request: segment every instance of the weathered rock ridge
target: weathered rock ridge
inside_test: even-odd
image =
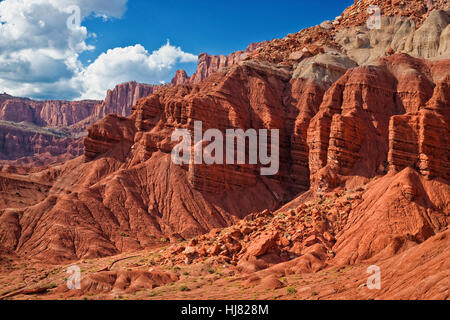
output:
[[[248,46],[246,50],[234,52],[227,56],[225,55],[210,55],[206,53],[201,53],[198,57],[198,63],[196,71],[190,78],[184,70],[177,70],[175,76],[172,81],[172,85],[189,84],[197,84],[211,75],[221,70],[231,67],[248,58],[250,54],[268,42],[262,42],[260,43],[253,43]]]

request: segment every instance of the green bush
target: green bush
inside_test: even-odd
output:
[[[287,293],[292,295],[298,292],[297,291],[296,289],[292,287],[288,287],[287,289]]]

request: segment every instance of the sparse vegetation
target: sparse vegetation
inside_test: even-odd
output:
[[[189,291],[190,291],[189,287],[185,286],[187,285],[183,285],[180,287],[180,291],[184,292]]]
[[[51,283],[47,285],[44,287],[47,289],[53,289],[57,287],[57,284],[53,283]]]
[[[297,293],[297,290],[296,289],[292,287],[288,287],[287,289],[287,293],[291,295],[293,295]]]

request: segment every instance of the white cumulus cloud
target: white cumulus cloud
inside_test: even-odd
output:
[[[181,48],[173,46],[168,42],[163,46],[154,52],[150,53],[140,44],[123,48],[117,48],[109,50],[105,53],[101,54],[97,59],[81,72],[77,80],[81,82],[84,92],[82,98],[88,98],[103,99],[107,89],[115,88],[113,87],[120,83],[134,80],[138,82],[158,84],[162,82],[173,73],[173,70],[176,63],[197,62],[197,56],[182,51]]]
[[[76,23],[91,15],[105,19],[122,17],[126,10],[127,0],[2,0],[0,4],[0,90],[16,96],[25,96],[35,98],[69,99],[88,98],[103,99],[107,90],[121,82],[135,80],[140,82],[159,83],[166,80],[173,72],[174,65],[179,62],[195,62],[197,58],[168,43],[150,54],[142,45],[111,49],[102,54],[87,66],[82,65],[79,59],[81,53],[95,49],[89,42],[89,38],[95,38],[95,34],[89,33],[85,26]],[[79,19],[73,18],[74,8],[79,8]],[[72,24],[68,26],[69,17]]]

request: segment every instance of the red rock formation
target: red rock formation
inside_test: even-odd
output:
[[[83,101],[36,101],[24,98],[13,97],[4,93],[0,97],[0,139],[0,162],[21,165],[33,165],[37,166],[66,161],[82,154],[82,140],[76,135],[71,135],[68,129],[60,130],[61,127],[67,127],[82,122],[92,114],[94,107],[98,102],[89,100]]]
[[[450,222],[447,212],[449,205],[445,199],[450,189],[449,185],[440,181],[431,181],[423,177],[412,169],[408,168],[399,173],[392,173],[352,191],[338,191],[324,194],[321,202],[301,200],[302,204],[298,205],[295,200],[272,214],[268,210],[248,216],[235,225],[220,232],[214,230],[191,241],[188,248],[183,244],[175,243],[162,252],[162,256],[154,262],[163,266],[169,260],[176,264],[185,264],[186,258],[193,264],[211,260],[221,264],[225,262],[236,266],[240,272],[249,273],[260,278],[273,274],[282,275],[310,273],[323,269],[327,264],[336,267],[363,262],[368,264],[379,263],[396,256],[419,244],[425,243],[435,235],[441,235]],[[394,269],[400,273],[399,265]],[[439,250],[445,250],[442,245]]]
[[[215,55],[211,56],[206,53],[201,53],[198,58],[198,66],[196,71],[190,78],[190,83],[195,84],[200,82],[216,72],[224,68],[230,67],[248,58],[250,54],[256,50],[265,43],[253,43],[244,51],[238,51],[233,53],[228,56],[223,55],[219,56]]]
[[[67,101],[36,101],[24,98],[13,97],[6,94],[0,95],[0,120],[16,122],[29,122],[44,127],[66,127],[71,126],[75,128],[97,121],[109,114],[116,114],[124,116],[130,115],[132,106],[140,99],[149,95],[155,91],[161,85],[150,85],[133,82],[127,82],[116,86],[113,90],[108,90],[106,97],[104,101],[75,101],[71,102]]]
[[[291,156],[291,176],[297,186],[301,186],[296,190],[300,191],[309,189],[310,184],[309,147],[307,140],[307,131],[311,120],[318,111],[323,98],[324,92],[320,85],[312,81],[299,79],[297,80],[291,80],[291,97],[287,99],[287,103],[296,105],[296,109],[300,111],[296,118],[293,132],[291,136],[291,144],[290,148]]]
[[[36,178],[33,173],[27,172],[27,176],[22,176],[16,173],[12,173],[0,172],[0,210],[4,210],[10,208],[23,208],[34,205],[44,200],[48,196],[48,192],[52,186],[47,182]]]
[[[142,290],[149,290],[171,283],[178,281],[179,277],[174,273],[151,271],[104,271],[82,280],[81,286],[84,290],[68,290],[67,285],[63,285],[58,288],[58,293],[68,293],[68,296],[73,297],[103,293],[108,293],[113,290],[133,293]]]
[[[363,194],[361,203],[351,212],[347,226],[339,237],[335,248],[336,256],[335,262],[341,265],[357,263],[365,260],[376,261],[390,257],[415,244],[424,242],[429,238],[443,230],[450,222],[448,215],[448,198],[450,188],[448,184],[437,181],[428,181],[411,168],[407,168],[399,173],[386,176],[368,186],[368,191]]]
[[[0,125],[0,160],[16,160],[20,163],[25,164],[31,160],[29,157],[36,157],[39,163],[38,157],[48,160],[45,163],[53,163],[57,160],[67,160],[81,155],[83,151],[82,140],[74,138],[55,135],[50,132],[41,132],[24,129],[8,125]],[[20,158],[29,158],[23,159]]]
[[[401,112],[394,102],[395,78],[383,68],[367,67],[361,67],[348,72],[331,87],[325,95],[319,112],[311,122],[308,131],[308,143],[310,148],[309,161],[312,181],[315,185],[323,179],[320,174],[316,175],[321,169],[327,166],[343,175],[353,174],[371,177],[377,174],[380,166],[386,161],[387,148],[388,125],[390,116]],[[337,185],[330,185],[331,188]]]
[[[171,84],[175,86],[178,85],[185,84],[189,83],[189,78],[187,74],[184,70],[177,70],[175,75],[171,82]]]
[[[28,99],[12,97],[6,94],[0,95],[0,120],[15,122],[27,122],[42,127],[42,131],[46,131],[50,128],[68,127],[65,131],[66,138],[62,139],[48,135],[39,134],[35,136],[15,130],[10,131],[3,135],[3,141],[0,148],[0,160],[7,160],[12,161],[16,164],[37,165],[47,164],[66,161],[80,155],[82,151],[79,136],[85,132],[88,125],[97,121],[109,114],[116,114],[125,116],[130,115],[132,106],[141,98],[145,97],[161,86],[155,86],[131,82],[118,85],[114,90],[109,90],[105,99],[100,103],[96,101],[35,101]]]
[[[213,227],[221,227],[231,224],[236,217],[243,217],[250,211],[277,206],[284,199],[291,198],[289,168],[283,164],[280,174],[272,179],[263,179],[251,166],[228,166],[224,172],[217,166],[210,167],[199,165],[187,172],[183,168],[173,164],[168,153],[171,149],[167,142],[174,127],[190,126],[193,119],[204,120],[204,129],[211,127],[247,128],[254,125],[263,128],[281,128],[282,159],[289,159],[289,139],[293,127],[284,129],[285,123],[293,124],[298,112],[292,106],[286,109],[290,115],[285,114],[282,99],[283,91],[290,84],[278,75],[265,74],[248,66],[237,66],[224,77],[219,73],[206,80],[200,87],[183,86],[165,89],[139,102],[133,116],[128,119],[116,116],[109,116],[90,128],[89,135],[85,140],[85,160],[96,159],[83,164],[69,164],[61,187],[74,183],[64,196],[56,195],[50,197],[34,209],[26,209],[22,222],[24,230],[37,210],[54,222],[43,229],[31,229],[32,238],[19,236],[16,241],[8,245],[9,249],[14,248],[22,252],[33,252],[41,257],[51,257],[56,261],[78,257],[100,256],[128,250],[133,250],[149,244],[156,239],[176,233],[189,237],[202,233]],[[88,225],[93,226],[67,238],[61,234],[73,228],[69,222],[76,217],[76,225]],[[56,254],[48,243],[60,243],[61,236],[66,239]],[[244,187],[248,198],[236,203],[235,198],[241,195]],[[278,116],[274,117],[271,113],[272,107],[278,107]],[[240,78],[246,79],[246,87],[242,86]],[[214,98],[206,96],[205,92],[214,93]],[[287,189],[279,181],[286,181]],[[79,179],[79,174],[83,175],[85,179]],[[263,99],[258,97],[264,91]],[[234,98],[229,100],[233,91]],[[276,87],[269,86],[270,81]],[[128,206],[122,203],[126,199]],[[78,244],[78,237],[83,240]],[[123,238],[122,233],[129,235]]]
[[[108,90],[105,100],[96,106],[92,112],[91,121],[97,121],[109,114],[116,114],[122,116],[129,116],[131,113],[131,108],[135,105],[138,100],[151,94],[158,86],[137,83],[133,81],[131,82],[123,83],[118,85],[112,90]]]
[[[317,111],[320,99],[320,91],[314,85],[301,81],[293,81],[293,90],[282,72],[268,65],[260,64],[243,65],[231,69],[226,73],[217,73],[209,77],[198,86],[185,86],[168,89],[141,101],[136,107],[136,126],[141,131],[136,138],[140,145],[136,149],[146,149],[144,160],[151,156],[152,152],[159,150],[170,152],[171,146],[167,147],[166,142],[173,127],[193,129],[193,121],[203,121],[203,131],[213,127],[223,131],[234,128],[249,129],[280,129],[281,163],[287,164],[292,155],[289,150],[295,122],[299,111],[303,112],[302,119],[307,122],[316,108]],[[225,189],[242,188],[243,186],[256,184],[259,174],[258,167],[245,165],[235,166],[203,166],[193,165],[188,169],[192,175],[191,180],[194,187],[212,192],[221,192]],[[308,181],[293,182],[291,169],[283,165],[276,179],[282,181],[294,189],[305,191],[308,187]],[[283,95],[290,90],[296,91],[294,99],[283,99]],[[305,160],[299,160],[300,165],[307,168]],[[297,153],[292,154],[297,160]],[[154,133],[153,127],[159,130]],[[265,73],[258,70],[265,70]]]
[[[415,166],[420,153],[414,145],[418,141],[416,129],[407,130],[401,123],[409,122],[404,116],[394,116],[409,112],[414,112],[422,108],[431,97],[434,85],[430,70],[439,66],[444,67],[447,62],[436,62],[433,67],[423,61],[404,55],[394,55],[386,59],[380,61],[381,65],[376,67],[362,67],[349,71],[330,88],[326,93],[318,114],[312,120],[308,130],[309,160],[312,182],[316,187],[320,185],[334,187],[342,181],[328,181],[323,175],[329,174],[328,169],[339,175],[372,177],[387,172],[388,152],[392,168],[403,168],[407,165]],[[443,119],[437,119],[429,122],[434,129],[420,131],[426,145],[435,145],[438,151],[428,151],[422,157],[426,163],[429,156],[433,158],[431,166],[435,167],[434,171],[445,169],[438,175],[447,177],[445,161],[448,148],[445,138],[442,143],[432,141],[439,135],[445,136],[448,125]],[[435,90],[437,104],[441,105],[441,110],[445,110],[446,98],[443,94],[447,89],[439,85]],[[413,160],[402,162],[400,153],[396,153],[395,149],[404,150],[404,148],[410,149]],[[411,127],[419,128],[415,120],[411,120]],[[406,141],[413,143],[410,147],[402,147]],[[425,167],[430,168],[428,163]]]
[[[369,14],[367,10],[370,5],[376,5],[381,9],[381,13],[385,16],[402,16],[407,17],[419,25],[423,22],[429,13],[433,10],[446,10],[449,8],[449,4],[447,0],[438,0],[426,1],[422,0],[405,2],[400,0],[391,0],[387,1],[383,0],[360,0],[354,2],[356,3],[346,9],[341,16],[340,23],[342,26],[349,27],[358,26],[366,23]]]
[[[85,119],[90,116],[97,101],[75,101],[71,102],[67,101],[34,101],[29,99],[13,97],[5,94],[0,96],[0,120],[16,122],[27,122],[46,127],[53,127],[70,126]]]
[[[388,157],[391,170],[397,171],[407,167],[415,168],[421,173],[430,178],[441,177],[450,181],[450,139],[449,141],[450,115],[449,109],[450,103],[450,75],[440,83],[439,83],[435,90],[432,100],[424,107],[419,111],[391,118],[389,133],[390,148]]]
[[[135,129],[132,122],[128,119],[124,117],[121,117],[115,114],[111,114],[104,118],[99,122],[88,129],[88,137],[84,139],[84,147],[85,145],[84,153],[86,158],[91,160],[108,151],[118,144],[122,145],[126,143],[131,145],[134,140]]]

